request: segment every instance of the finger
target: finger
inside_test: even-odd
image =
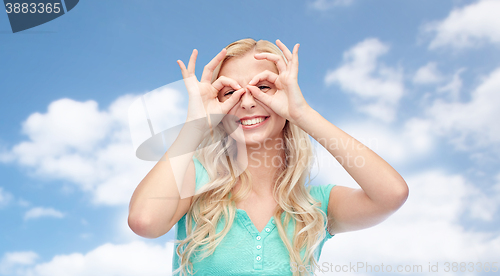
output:
[[[197,49],[194,49],[190,58],[188,65],[187,70],[190,75],[190,76],[195,74],[195,66],[198,53]]]
[[[286,63],[283,58],[284,57],[275,54],[267,53],[258,53],[253,56],[257,59],[260,60],[266,59],[275,63],[278,69],[279,74],[280,73],[286,70]]]
[[[268,70],[266,70],[256,75],[248,84],[253,86],[254,85],[255,85],[261,81],[266,81],[266,80],[274,84],[275,84],[276,81],[279,75],[275,73]]]
[[[292,57],[292,54],[288,48],[278,39],[276,42],[277,45],[281,50],[285,56],[288,61],[291,61]]]
[[[226,53],[226,49],[224,48],[205,66],[201,79],[201,82],[210,82],[212,78],[213,72],[215,69],[219,64],[225,57]]]
[[[254,86],[250,85],[247,85],[247,87],[253,96],[258,100],[266,105],[270,107],[272,100],[272,96],[269,95],[263,92],[258,88]]]
[[[221,108],[224,114],[228,114],[226,113],[237,104],[240,100],[241,96],[245,93],[245,89],[243,88],[236,90],[228,99],[221,103]]]
[[[189,77],[188,76],[187,70],[184,64],[181,60],[177,60],[177,62],[181,70],[182,75],[184,79]]]
[[[211,85],[218,91],[222,90],[223,88],[228,86],[233,88],[233,89],[237,90],[242,88],[235,80],[224,76],[221,76]]]
[[[299,64],[298,55],[298,51],[300,46],[301,45],[297,43],[294,47],[293,51],[293,55],[291,63],[291,71],[292,76],[297,76],[298,74],[298,68]]]

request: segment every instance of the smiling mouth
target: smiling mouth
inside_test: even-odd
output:
[[[266,120],[266,119],[270,117],[268,116],[264,117],[261,117],[248,120],[241,120],[238,122],[242,125],[246,126],[250,126],[258,124]]]

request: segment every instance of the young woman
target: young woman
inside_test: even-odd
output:
[[[222,275],[301,275],[306,265],[314,266],[319,259],[323,243],[337,233],[367,228],[384,220],[404,203],[408,195],[408,188],[402,177],[387,163],[375,153],[325,119],[307,104],[298,85],[298,43],[291,51],[277,39],[277,46],[264,40],[243,39],[230,44],[205,66],[200,82],[195,75],[196,49],[192,53],[187,69],[182,61],[178,61],[189,95],[188,117],[176,140],[165,155],[139,184],[131,199],[129,218],[129,225],[134,232],[144,237],[154,238],[165,234],[176,224],[176,243],[173,266],[178,274]],[[361,187],[357,189],[332,185],[306,186],[313,156],[310,135],[334,156]],[[341,143],[349,146],[337,147]]]

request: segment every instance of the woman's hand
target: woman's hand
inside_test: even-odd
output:
[[[282,56],[269,53],[259,53],[255,54],[255,58],[261,60],[268,60],[274,62],[278,70],[278,74],[267,70],[257,75],[249,82],[248,87],[253,96],[273,110],[277,114],[295,124],[296,124],[309,107],[302,94],[298,82],[298,54],[299,44],[296,44],[292,52],[278,39],[276,43],[283,53],[288,62],[286,63]],[[274,83],[277,89],[273,96],[260,91],[255,85],[264,80]]]
[[[218,64],[225,58],[226,52],[225,48],[215,56],[204,68],[200,82],[195,75],[195,65],[198,52],[194,49],[190,58],[187,69],[181,60],[177,61],[182,73],[183,78],[189,95],[188,112],[187,121],[208,117],[208,121],[204,121],[203,128],[207,130],[209,126],[216,126],[228,112],[239,100],[241,96],[245,91],[237,82],[232,79],[225,77],[220,77],[213,84],[211,81],[213,73]],[[217,96],[219,91],[225,86],[229,86],[236,90],[226,101],[220,102]],[[211,115],[221,115],[219,116],[209,116]]]

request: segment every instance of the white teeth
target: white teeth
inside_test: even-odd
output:
[[[252,125],[257,124],[265,120],[265,117],[261,117],[259,118],[248,120],[241,120],[241,124],[248,126],[248,125]]]

